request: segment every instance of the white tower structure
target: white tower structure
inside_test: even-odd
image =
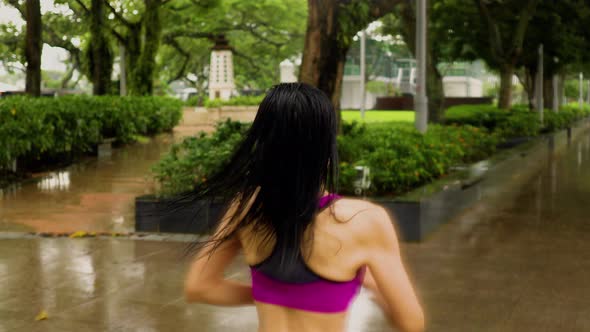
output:
[[[235,88],[234,78],[232,50],[228,42],[223,35],[222,35],[215,39],[215,45],[212,49],[210,65],[209,82],[209,99],[212,100],[214,99],[229,100]]]

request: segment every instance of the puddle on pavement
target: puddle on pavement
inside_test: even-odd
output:
[[[0,231],[72,232],[81,230],[88,231],[134,232],[134,200],[136,196],[153,193],[155,186],[150,175],[150,169],[170,147],[172,143],[203,128],[199,127],[195,130],[189,127],[176,134],[162,134],[143,144],[139,143],[113,150],[112,153],[96,158],[89,158],[63,169],[33,176],[39,177],[39,181],[29,181],[0,190]]]

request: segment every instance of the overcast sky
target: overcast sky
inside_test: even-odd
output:
[[[61,49],[51,47],[48,45],[44,45],[42,59],[42,70],[54,70],[65,71],[66,67],[62,62],[67,59],[67,52]],[[24,21],[21,17],[20,13],[12,7],[4,5],[0,2],[0,23],[7,23],[11,22],[18,26],[24,26]],[[58,11],[53,5],[53,0],[41,0],[42,12],[51,11]],[[1,68],[0,71],[4,71]]]

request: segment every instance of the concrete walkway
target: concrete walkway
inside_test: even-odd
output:
[[[473,211],[442,227],[421,244],[402,244],[402,252],[425,308],[429,331],[581,331],[590,331],[590,136],[586,136],[557,158],[547,160],[543,170],[518,191],[515,199],[496,206],[489,206],[484,216]],[[9,331],[256,331],[256,317],[253,307],[221,308],[202,305],[186,305],[182,298],[182,282],[187,264],[182,255],[186,242],[174,241],[135,240],[123,238],[89,238],[77,239],[0,235],[0,332]],[[364,292],[351,310],[349,332],[374,332],[389,331],[381,314]],[[229,271],[229,276],[247,281],[247,268],[239,259]],[[35,322],[35,317],[44,309],[49,319]]]

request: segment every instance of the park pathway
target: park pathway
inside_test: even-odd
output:
[[[202,130],[211,131],[211,126],[189,126],[181,124],[175,128],[173,134],[161,134],[143,143],[137,143],[117,149],[113,149],[112,154],[96,158],[89,157],[64,169],[35,175],[40,181],[32,181],[5,189],[0,189],[0,231],[69,232],[83,231],[94,232],[131,232],[135,230],[134,217],[134,200],[136,196],[154,193],[154,185],[150,173],[151,166],[169,149],[172,143],[188,135],[192,135]]]
[[[468,212],[439,229],[422,243],[402,243],[402,254],[418,290],[427,316],[428,331],[452,332],[507,331],[555,331],[582,332],[590,329],[590,135],[586,134],[560,155],[547,159],[544,168],[506,202],[488,208],[486,215]],[[34,237],[12,233],[0,233],[0,331],[194,331],[199,332],[256,331],[256,316],[252,307],[220,308],[203,305],[186,305],[181,297],[182,281],[187,263],[181,254],[187,243],[179,241],[134,240],[125,238],[88,238],[78,239]],[[389,331],[380,312],[362,291],[351,311],[349,332],[376,332]],[[247,267],[239,260],[230,268],[229,275],[247,281]],[[44,204],[23,196],[31,204],[30,215],[37,214],[36,208]],[[40,321],[33,319],[43,309],[50,318]],[[131,177],[131,169],[121,178]],[[92,183],[107,182],[99,178]],[[76,205],[76,198],[72,198],[71,205]]]

